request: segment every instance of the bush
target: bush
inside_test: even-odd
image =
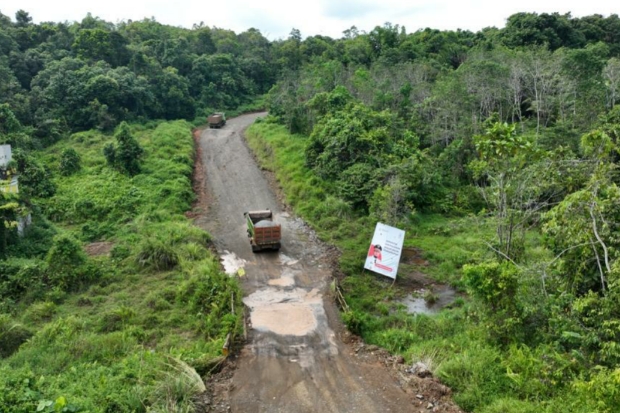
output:
[[[66,148],[61,154],[59,169],[61,174],[65,176],[68,176],[73,174],[81,169],[81,159],[79,155],[75,149],[71,148]]]
[[[17,259],[13,258],[5,261],[0,261],[0,297],[18,299],[27,293],[31,296],[36,296],[41,294],[44,288],[44,278],[46,271],[46,266],[44,262],[37,260]]]
[[[36,323],[38,322],[50,320],[56,313],[58,307],[52,302],[43,302],[39,303],[36,303],[30,306],[24,315],[24,319],[30,322]]]
[[[136,258],[136,262],[143,268],[152,268],[159,271],[173,269],[179,262],[179,258],[177,253],[173,247],[168,243],[158,238],[148,237],[140,244]]]
[[[574,388],[578,396],[579,405],[583,406],[584,410],[595,412],[616,412],[620,411],[620,393],[618,390],[620,387],[620,368],[609,369],[598,367],[590,379],[591,380],[575,382]]]
[[[84,266],[87,262],[87,257],[82,248],[81,244],[74,238],[66,234],[61,234],[54,237],[52,246],[47,255],[46,260],[48,267],[47,274],[51,286],[58,286],[64,290],[76,289],[85,280],[80,278],[84,272]]]
[[[180,285],[176,299],[192,312],[204,315],[203,328],[208,337],[221,335],[241,326],[239,311],[232,315],[231,298],[235,298],[235,308],[240,309],[242,295],[234,278],[230,277],[219,269],[219,262],[215,260],[205,260],[197,264],[189,279]]]
[[[498,395],[504,394],[508,391],[510,383],[500,362],[500,353],[489,347],[478,346],[456,355],[442,363],[439,367],[437,373],[443,382],[456,391],[454,399],[465,411],[475,411],[483,406],[490,404]]]
[[[0,358],[4,358],[9,356],[19,349],[19,347],[31,337],[32,337],[33,333],[22,325],[14,322],[8,314],[0,314]]]

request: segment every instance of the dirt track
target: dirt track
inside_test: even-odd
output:
[[[325,259],[325,250],[303,223],[282,210],[270,184],[256,164],[245,143],[241,133],[261,114],[251,114],[232,119],[221,129],[204,129],[199,139],[205,178],[204,183],[210,207],[196,218],[196,224],[206,229],[212,234],[227,272],[234,273],[241,267],[246,273],[241,278],[245,297],[244,302],[250,311],[248,342],[231,364],[236,367],[213,382],[215,397],[211,404],[211,411],[255,412],[401,412],[427,410],[411,390],[405,392],[391,370],[374,357],[360,358],[340,322],[337,310],[329,296],[330,268]],[[282,248],[279,253],[252,253],[247,239],[243,214],[246,210],[270,208],[275,214],[275,220],[282,224],[283,234]]]

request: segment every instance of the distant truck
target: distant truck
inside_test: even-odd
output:
[[[208,116],[208,123],[210,128],[220,128],[224,126],[226,122],[226,118],[224,113],[215,113]]]
[[[273,221],[273,216],[272,211],[267,209],[268,210],[260,210],[245,212],[244,215],[246,219],[247,227],[247,232],[253,253],[264,249],[279,250],[281,246],[281,225]]]

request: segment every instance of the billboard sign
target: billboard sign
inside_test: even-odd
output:
[[[405,235],[405,231],[381,223],[377,223],[375,231],[367,256],[364,268],[391,278],[395,280],[397,272],[402,250]]]

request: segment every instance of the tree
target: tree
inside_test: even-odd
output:
[[[610,161],[612,156],[617,150],[614,141],[602,130],[596,130],[584,135],[581,142],[582,149],[592,167],[589,179],[584,187],[572,193],[545,215],[544,233],[549,236],[549,244],[561,260],[556,263],[565,277],[565,288],[580,295],[590,290],[606,293],[610,283],[609,276],[617,273],[613,269],[620,243],[617,237],[620,219],[620,188],[611,180],[616,166]]]
[[[75,149],[71,148],[66,148],[61,154],[61,158],[59,168],[62,175],[68,176],[73,174],[81,169],[81,159],[79,155]]]
[[[120,33],[113,31],[108,31],[101,29],[83,29],[78,32],[73,47],[78,56],[83,59],[96,61],[100,60],[104,60],[114,67],[126,64],[129,60],[129,54],[126,47],[127,41]]]
[[[29,14],[29,13],[21,9],[17,11],[15,16],[16,20],[16,26],[19,27],[26,27],[32,23],[32,19]]]
[[[496,239],[488,245],[503,258],[515,261],[521,258],[523,253],[526,230],[535,216],[547,203],[542,196],[550,182],[544,179],[545,168],[542,163],[537,162],[538,152],[531,142],[525,136],[516,135],[516,125],[491,121],[484,134],[473,136],[474,144],[478,153],[478,160],[470,162],[470,167],[478,181],[481,193],[490,209],[496,228]]]
[[[611,58],[607,63],[603,71],[603,75],[607,92],[607,106],[613,109],[617,101],[620,97],[620,59],[616,58]]]
[[[17,167],[17,173],[19,174],[20,194],[25,197],[33,197],[48,198],[54,195],[56,191],[56,187],[52,180],[50,171],[34,158],[28,154],[21,150],[16,150],[13,154],[13,159]]]
[[[138,174],[140,171],[140,159],[143,154],[143,149],[131,133],[129,126],[126,122],[122,122],[119,127],[115,135],[117,142],[117,147],[110,143],[104,147],[104,155],[109,165],[118,168],[123,172],[131,176]]]

